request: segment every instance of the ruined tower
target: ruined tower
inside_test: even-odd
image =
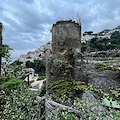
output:
[[[66,80],[69,81],[71,79],[76,79],[76,73],[78,73],[77,70],[76,65],[77,67],[77,61],[76,61],[81,52],[81,25],[75,22],[76,21],[69,20],[71,21],[59,21],[55,23],[57,24],[53,24],[52,31],[52,56],[48,58],[46,66],[46,68],[47,84],[48,84],[54,81],[62,80]]]
[[[71,20],[69,21],[59,21],[55,23],[57,24],[53,24],[52,31],[52,52],[54,57],[59,59],[63,59],[65,58],[67,53],[71,51],[68,51],[72,49],[73,50],[78,49],[80,53],[81,49],[81,25],[77,23],[74,22],[76,21],[71,21]]]

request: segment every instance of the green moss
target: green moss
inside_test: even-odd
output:
[[[112,65],[107,65],[107,63],[114,63],[116,61],[103,61],[105,62],[95,64],[96,69],[98,69],[102,71],[106,70],[110,70],[115,71],[120,70],[120,67],[116,67]]]
[[[66,67],[64,68],[68,68],[69,64],[70,65],[67,59],[63,59],[62,62],[62,64]]]
[[[114,63],[118,61],[106,60],[108,61],[104,61],[103,63]]]
[[[118,67],[115,69],[120,71],[120,67]]]
[[[96,63],[95,65],[96,69],[103,69],[101,68],[108,66],[104,63]]]
[[[114,67],[110,65],[111,66],[106,65],[106,66],[101,68],[102,71],[107,70],[115,70],[115,68]]]

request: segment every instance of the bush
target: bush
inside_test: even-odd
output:
[[[10,92],[12,90],[17,89],[17,86],[24,81],[22,79],[18,79],[18,80],[14,78],[12,79],[8,80],[10,81],[5,82],[0,86],[4,88],[8,91],[6,92]]]
[[[3,111],[0,111],[0,120],[41,120],[41,116],[43,115],[41,112],[41,107],[42,109],[44,104],[43,102],[45,101],[39,101],[39,103],[35,105],[34,106],[34,102],[36,99],[37,94],[38,96],[38,92],[34,92],[29,90],[27,86],[28,85],[23,84],[22,82],[21,84],[19,84],[16,90],[12,90],[9,95],[7,95],[4,93],[3,92],[4,96],[4,99],[6,99],[6,105],[5,103]],[[0,98],[1,96],[2,92],[1,94],[0,92]]]
[[[39,76],[39,79],[38,77],[37,81],[42,80],[46,78],[46,76]]]
[[[14,78],[23,79],[24,77],[25,75],[26,77],[27,71],[23,66],[17,65],[9,65],[6,69],[6,77],[9,79]]]
[[[32,81],[29,81],[30,86],[34,81],[35,80],[30,80]]]
[[[0,86],[2,84],[8,80],[7,78],[3,76],[4,77],[0,77]]]
[[[92,89],[90,85],[88,86],[86,86],[84,82],[72,80],[68,81],[64,80],[57,80],[59,81],[55,81],[49,84],[48,85],[47,87],[51,93],[55,93],[54,94],[52,97],[57,101],[59,101],[59,98],[64,95],[65,95],[71,98],[75,96],[79,96],[81,94],[85,91],[87,91],[91,89]]]

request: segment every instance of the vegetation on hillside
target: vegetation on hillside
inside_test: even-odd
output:
[[[112,49],[120,49],[120,32],[116,31],[113,33],[112,34],[110,39],[106,38],[94,38],[89,41],[86,42],[88,43],[82,43],[82,51],[92,52],[97,51],[104,51]]]
[[[21,83],[13,86],[16,86],[16,89],[11,89],[11,91],[9,93],[5,90],[7,89],[1,89],[0,96],[0,119],[3,120],[39,120],[37,119],[43,120],[41,119],[45,117],[45,116],[43,112],[45,112],[40,109],[41,108],[45,107],[44,106],[44,101],[41,101],[35,104],[34,103],[35,99],[36,101],[36,97],[38,94],[38,92],[36,92],[30,91],[25,83]],[[18,81],[17,79],[16,81]]]
[[[28,68],[32,68],[36,71],[34,72],[40,75],[43,75],[44,77],[45,73],[45,69],[46,70],[45,66],[41,60],[34,60],[34,62],[27,61],[26,63],[26,67]]]

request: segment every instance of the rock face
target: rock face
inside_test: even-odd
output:
[[[73,66],[67,63],[63,63],[64,61],[57,59],[55,59],[55,58],[51,56],[51,57],[48,58],[47,63],[46,71],[47,83],[50,83],[54,81],[63,80],[70,80],[70,77],[74,78],[74,70]]]
[[[85,103],[89,105],[88,109],[85,111],[89,113],[90,111],[89,112],[89,107],[91,107],[91,112],[93,112],[95,119],[102,120],[113,120],[110,116],[110,115],[107,109],[100,103],[99,102],[94,96],[94,95],[89,92],[86,91],[82,96],[82,98],[81,98],[83,103]],[[100,115],[104,112],[106,115],[104,116]]]
[[[80,52],[81,48],[81,25],[80,25],[77,23],[70,21],[58,21],[54,26],[53,24],[52,31],[52,55],[56,58],[60,59],[64,59],[66,56],[70,51],[70,49],[79,49]]]
[[[111,59],[115,59],[119,57],[120,57],[120,50],[114,49],[112,50],[104,51],[92,52],[88,55],[91,57],[92,57],[96,58],[94,57],[101,58],[99,57],[104,58]],[[103,60],[104,60],[104,59],[103,58]]]
[[[120,88],[120,83],[119,79],[114,78],[113,76],[114,72],[113,74],[112,70],[110,70],[100,71],[95,68],[95,63],[92,62],[98,62],[96,61],[89,61],[89,63],[85,65],[84,70],[88,74],[89,80],[88,78],[88,82],[96,88],[98,89],[102,89],[105,93],[111,94],[109,95],[113,96],[111,93],[109,88],[111,88],[115,90],[115,89]]]

